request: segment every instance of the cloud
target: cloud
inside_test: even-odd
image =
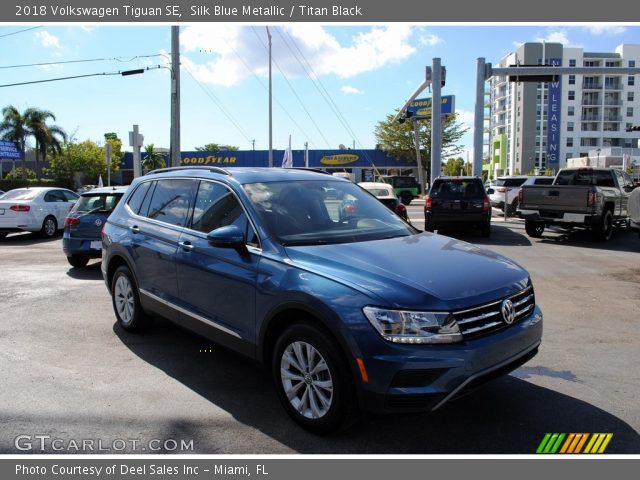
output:
[[[349,85],[345,85],[341,87],[341,91],[346,94],[364,94],[364,91],[361,90],[355,87]]]
[[[59,38],[53,35],[46,31],[41,31],[35,33],[36,38],[40,41],[41,45],[46,48],[53,48],[60,49],[62,48],[60,44]]]
[[[272,42],[273,70],[276,75],[281,72],[288,76],[303,76],[312,70],[316,76],[333,75],[343,78],[351,78],[363,73],[374,71],[387,65],[401,62],[417,51],[409,42],[412,32],[410,28],[394,25],[382,27],[376,27],[357,33],[346,41],[338,39],[320,25],[292,24],[270,28]],[[183,60],[198,80],[212,84],[231,86],[254,74],[265,78],[268,72],[267,31],[261,27],[244,27],[232,25],[223,25],[213,28],[209,25],[193,25],[185,28],[181,33],[181,44],[184,49]]]
[[[544,37],[540,37],[536,38],[536,42],[560,43],[568,47],[571,43],[567,35],[567,32],[563,30],[554,31],[550,32]]]
[[[625,27],[617,25],[593,25],[587,26],[582,28],[593,35],[602,36],[600,35],[613,36],[617,36],[625,33],[627,29]]]
[[[420,45],[429,47],[437,45],[443,43],[444,41],[442,38],[434,34],[422,33],[418,39]]]
[[[469,128],[473,131],[474,124],[475,112],[456,109],[457,116],[457,120],[463,124],[464,126]]]

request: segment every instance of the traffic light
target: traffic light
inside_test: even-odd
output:
[[[405,123],[406,120],[411,118],[412,117],[413,117],[414,112],[412,111],[407,110],[398,118],[398,122],[401,124]]]
[[[625,131],[628,132],[640,131],[640,126],[633,126],[626,128]]]

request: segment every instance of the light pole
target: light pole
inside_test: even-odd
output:
[[[272,134],[272,59],[272,37],[269,30],[269,26],[266,26],[266,29],[268,37],[268,51],[269,57],[268,61],[269,83],[269,145],[268,166],[273,168],[273,157]]]
[[[599,158],[601,150],[602,149],[598,148],[596,150],[597,156],[597,160],[596,167],[600,167]]]
[[[181,165],[180,134],[180,71],[179,48],[179,26],[171,26],[171,42],[172,46],[171,57],[171,114],[170,141],[170,167],[175,167]]]

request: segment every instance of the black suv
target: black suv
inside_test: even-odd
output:
[[[491,230],[491,206],[490,201],[485,192],[484,186],[481,179],[477,177],[438,177],[434,182],[425,201],[425,230],[431,232],[438,229],[463,227],[480,229],[483,237],[489,237]]]

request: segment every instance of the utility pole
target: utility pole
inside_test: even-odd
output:
[[[142,176],[141,155],[141,147],[144,140],[144,136],[139,133],[139,129],[138,125],[133,125],[133,131],[129,133],[129,143],[133,148],[133,156],[134,178]]]
[[[440,175],[441,171],[442,128],[441,105],[441,58],[432,58],[432,96],[431,133],[431,163],[430,186],[433,185],[434,180]]]
[[[269,83],[269,143],[268,166],[273,168],[273,155],[272,132],[272,37],[269,30],[269,26],[266,26],[266,29],[268,37],[268,52],[269,56],[268,61]]]
[[[107,186],[111,186],[110,180],[111,176],[112,151],[112,146],[109,142],[105,142],[105,153],[108,177],[107,178]]]
[[[179,26],[171,26],[171,59],[172,63],[171,70],[171,117],[170,152],[169,166],[174,167],[179,166],[181,162],[180,131],[180,69],[179,46]]]

